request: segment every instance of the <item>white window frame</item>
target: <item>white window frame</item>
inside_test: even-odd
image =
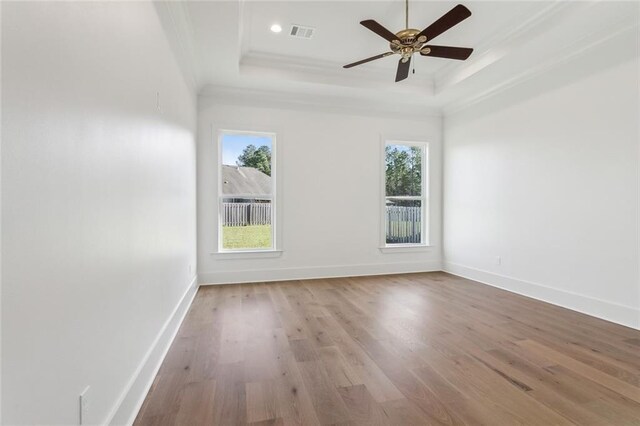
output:
[[[380,247],[382,250],[389,249],[424,248],[429,246],[430,227],[429,204],[429,143],[425,141],[390,139],[383,139],[381,169],[382,176],[381,218],[381,243]],[[386,191],[386,147],[390,145],[401,145],[411,147],[420,147],[422,152],[421,171],[421,196],[387,196]],[[420,243],[402,243],[388,244],[386,241],[386,202],[388,198],[410,200],[421,200],[421,239]]]
[[[246,130],[232,130],[224,128],[217,129],[217,182],[218,180],[216,201],[217,205],[217,253],[223,254],[234,253],[262,253],[279,252],[278,247],[276,227],[277,228],[276,218],[277,200],[276,192],[277,188],[277,169],[276,165],[277,157],[277,134],[274,132]],[[271,194],[265,194],[259,197],[254,195],[242,194],[224,194],[222,188],[223,184],[222,179],[222,167],[223,163],[222,146],[222,140],[224,135],[237,135],[266,136],[271,138]],[[271,201],[271,247],[265,248],[227,249],[223,248],[222,215],[223,198],[259,198]]]

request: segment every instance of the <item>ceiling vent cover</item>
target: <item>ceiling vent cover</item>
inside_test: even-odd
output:
[[[315,28],[311,27],[304,26],[293,24],[290,31],[290,36],[298,38],[310,39],[313,35],[315,31]]]

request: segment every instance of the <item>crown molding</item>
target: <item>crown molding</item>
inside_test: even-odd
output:
[[[588,6],[590,2],[569,2],[561,0],[556,1],[529,17],[527,13],[523,13],[522,19],[516,20],[517,24],[497,31],[474,47],[474,53],[470,59],[461,64],[452,62],[437,72],[434,76],[434,88],[436,94],[441,92],[500,60],[508,55],[524,43],[534,38],[553,26],[564,20],[567,15],[574,13],[579,9]]]
[[[185,1],[179,0],[157,0],[153,2],[162,24],[165,32],[186,82],[193,92],[197,92],[201,80],[198,72],[199,66],[199,62],[194,35],[194,31],[187,8]]]
[[[629,16],[626,20],[615,27],[615,31],[611,32],[609,27],[591,33],[576,40],[545,60],[540,62],[537,66],[528,68],[524,71],[471,97],[467,97],[464,101],[453,102],[442,107],[443,114],[448,115],[456,114],[470,108],[524,83],[541,76],[570,63],[589,56],[595,58],[594,60],[601,60],[601,54],[591,54],[595,51],[601,52],[599,47],[604,44],[620,37],[629,36],[634,37],[637,41],[639,26],[638,17]],[[640,54],[636,48],[635,55]]]
[[[390,69],[386,70],[377,68],[373,69],[365,67],[361,68],[355,73],[351,70],[343,70],[343,64],[334,62],[280,55],[262,52],[251,51],[244,54],[240,61],[240,73],[244,75],[257,75],[262,77],[268,75],[277,78],[320,84],[329,84],[337,86],[385,89],[390,89],[398,93],[410,93],[429,97],[433,95],[433,80],[430,76],[412,75],[410,79],[404,81],[399,84],[393,81],[394,71]]]
[[[425,105],[389,101],[388,99],[383,102],[373,102],[369,100],[363,100],[353,97],[343,97],[275,91],[249,88],[208,85],[201,90],[199,97],[199,108],[205,102],[215,104],[249,106],[254,107],[317,111],[331,113],[389,117],[403,119],[423,119],[427,117],[442,117],[442,110]]]

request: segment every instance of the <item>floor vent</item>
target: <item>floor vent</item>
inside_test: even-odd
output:
[[[313,35],[315,31],[315,28],[302,26],[293,24],[290,31],[290,36],[298,38],[310,39]]]

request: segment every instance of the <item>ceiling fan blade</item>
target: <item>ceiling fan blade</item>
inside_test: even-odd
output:
[[[425,36],[429,42],[430,41],[439,35],[471,16],[470,10],[461,4],[460,3],[416,36],[416,40],[421,36]]]
[[[473,51],[473,48],[452,47],[446,46],[441,46],[427,45],[422,48],[420,54],[424,56],[428,56],[460,60],[466,60],[470,56]]]
[[[343,68],[349,68],[369,62],[375,60],[388,56],[395,54],[392,52],[387,52],[382,54],[371,57],[352,63],[343,66]]]
[[[360,24],[380,36],[384,38],[390,42],[394,42],[399,43],[398,37],[393,33],[374,20],[365,20],[360,22]]]
[[[395,82],[398,82],[407,78],[409,74],[411,58],[410,56],[406,62],[402,62],[403,60],[401,57],[400,62],[399,60],[396,76]]]

